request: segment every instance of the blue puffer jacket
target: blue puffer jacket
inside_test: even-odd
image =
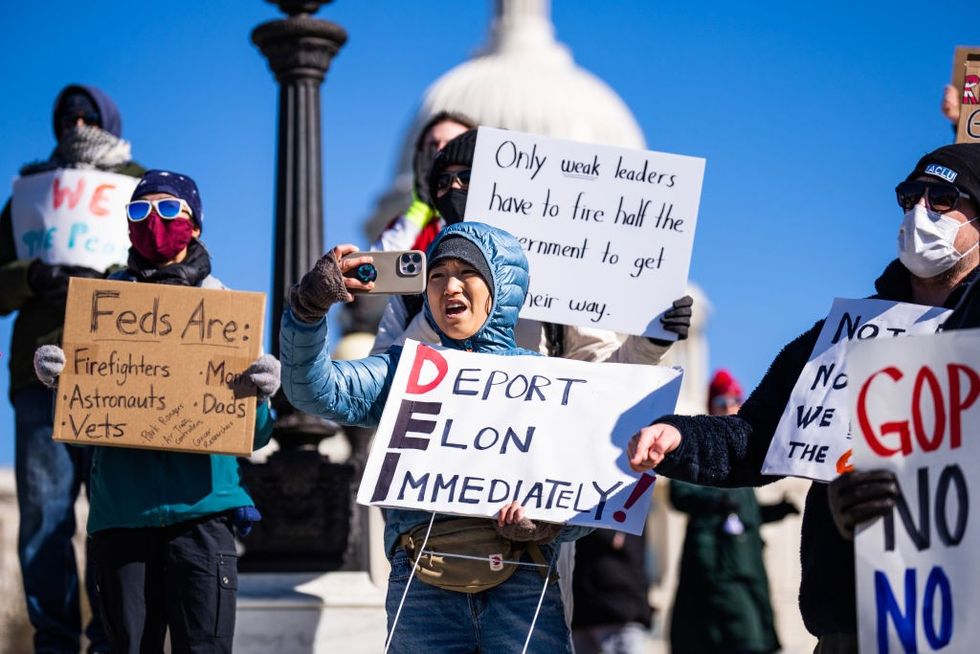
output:
[[[283,390],[294,406],[304,411],[350,425],[376,426],[380,419],[401,354],[401,347],[393,347],[384,353],[353,361],[333,361],[329,358],[326,319],[312,325],[299,322],[287,308],[282,318],[280,342]],[[489,318],[475,335],[463,341],[451,340],[436,327],[443,345],[449,348],[502,355],[535,355],[539,354],[517,347],[514,338],[514,328],[528,289],[528,270],[527,261],[518,242],[508,233],[481,223],[467,222],[452,225],[443,230],[429,248],[430,253],[446,236],[457,235],[466,238],[478,246],[489,264],[493,278],[493,305]],[[386,511],[385,546],[388,556],[392,555],[399,535],[418,525],[429,521],[431,513],[398,509]],[[559,534],[558,541],[574,540],[589,532],[590,528],[568,527]],[[424,309],[426,318],[435,326],[427,300]],[[440,515],[437,520],[452,517]]]

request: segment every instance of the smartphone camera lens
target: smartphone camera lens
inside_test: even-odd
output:
[[[417,253],[415,253],[411,255],[411,259],[412,263],[416,264],[420,264],[421,262],[421,255]]]
[[[377,278],[377,270],[375,266],[370,263],[362,264],[356,269],[356,278],[363,283],[367,283],[375,281]]]

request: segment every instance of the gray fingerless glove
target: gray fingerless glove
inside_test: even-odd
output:
[[[245,372],[248,378],[258,389],[258,401],[263,402],[273,396],[280,389],[281,369],[281,364],[272,354],[264,354],[251,364]]]
[[[517,542],[547,543],[555,539],[564,527],[564,525],[546,522],[536,522],[524,517],[519,523],[500,526],[494,521],[494,526],[499,534],[505,538]]]
[[[302,322],[312,324],[319,322],[326,314],[333,302],[348,302],[353,298],[346,289],[337,261],[332,252],[328,252],[319,259],[311,270],[305,274],[301,280],[290,289],[289,302],[293,315]]]
[[[64,369],[66,362],[65,354],[62,348],[56,345],[43,345],[35,351],[34,358],[34,367],[36,375],[41,382],[46,386],[50,388],[57,388],[57,379]]]

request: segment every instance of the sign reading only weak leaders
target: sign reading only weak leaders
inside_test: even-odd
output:
[[[859,644],[861,652],[976,652],[980,641],[980,622],[976,619],[980,596],[980,567],[976,564],[980,545],[980,524],[968,516],[977,501],[971,497],[980,464],[980,328],[941,334],[855,344],[848,353],[851,404],[855,431],[853,463],[858,470],[887,469],[896,474],[900,494],[893,512],[858,529],[855,544]],[[831,570],[828,574],[847,574],[847,570]]]
[[[517,236],[529,260],[532,280],[521,317],[561,324],[603,328],[618,332],[675,340],[677,335],[662,329],[659,319],[677,297],[685,296],[705,163],[701,158],[568,141],[480,126],[465,211],[466,219],[492,224]]]
[[[83,266],[101,272],[113,265],[126,263],[130,244],[125,208],[139,180],[134,177],[96,170],[58,169],[52,171],[25,176],[15,180],[11,205],[14,238],[18,259],[38,258],[45,263]]]
[[[797,476],[826,482],[851,469],[851,416],[847,394],[848,378],[846,355],[848,348],[853,342],[916,334],[932,334],[951,312],[944,309],[877,299],[862,299],[850,300],[837,298],[834,302],[819,334],[815,346],[794,387],[771,442],[762,470],[764,474]]]
[[[600,364],[536,356],[498,356],[437,348],[409,340],[405,345],[359,489],[358,503],[469,516],[491,517],[512,500],[522,504],[529,518],[574,525],[612,528],[635,534],[641,533],[648,511],[654,475],[632,473],[624,450],[631,436],[658,416],[674,411],[682,376],[681,370],[656,366],[625,364]]]

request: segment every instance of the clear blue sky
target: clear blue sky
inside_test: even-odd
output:
[[[937,110],[943,85],[949,78],[954,45],[980,43],[980,33],[968,26],[975,2],[758,3],[555,0],[552,12],[558,38],[570,47],[578,63],[607,81],[634,111],[651,149],[705,157],[707,165],[691,275],[707,292],[715,308],[709,330],[712,367],[726,365],[751,389],[780,347],[824,315],[834,297],[863,296],[894,253],[900,215],[891,190],[922,154],[951,140],[952,130]],[[51,104],[59,88],[70,82],[98,85],[117,101],[136,159],[145,165],[186,171],[199,182],[207,214],[203,238],[213,252],[215,273],[232,288],[268,291],[271,280],[276,99],[274,79],[248,37],[253,26],[279,15],[275,6],[259,0],[177,0],[138,2],[104,0],[97,2],[5,2],[0,5],[0,76],[6,90],[0,108],[0,175],[8,184],[24,162],[46,157],[52,148]],[[324,182],[327,243],[363,242],[359,225],[391,178],[401,140],[426,86],[485,42],[492,0],[337,0],[318,15],[344,25],[351,37],[334,62],[323,88]],[[0,466],[13,460],[13,416],[6,398],[8,375],[0,374]],[[0,351],[8,348],[12,318],[0,318]]]

